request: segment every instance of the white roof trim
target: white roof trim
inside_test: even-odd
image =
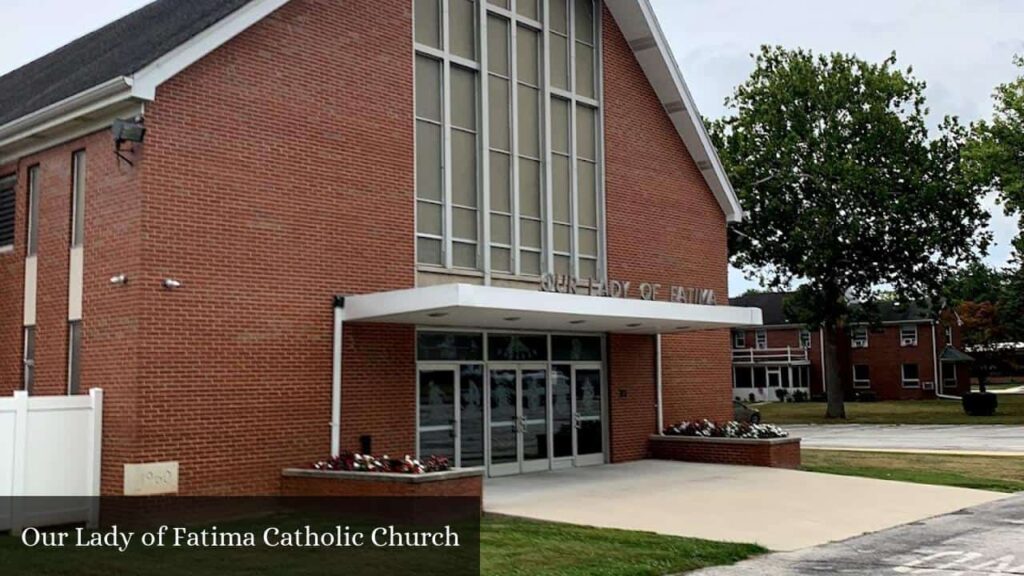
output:
[[[727,221],[734,222],[742,220],[743,212],[738,199],[707,132],[700,115],[653,10],[648,0],[604,0],[642,68],[703,176],[725,213]]]
[[[69,123],[95,117],[111,120],[110,111],[124,112],[128,103],[154,101],[157,87],[266,17],[290,0],[253,0],[129,77],[117,77],[39,110],[16,119],[0,127],[0,163],[9,162],[26,153],[25,140],[31,138],[50,147],[77,136],[70,136],[79,133],[63,129]],[[103,129],[92,121],[89,125],[96,129]]]
[[[743,326],[759,326],[762,320],[760,309],[723,306],[712,306],[565,294],[510,288],[461,284],[447,284],[435,286],[353,296],[345,298],[344,317],[346,322],[409,324],[422,326],[563,332],[579,332],[645,334],[672,333]]]
[[[134,74],[133,97],[151,101],[155,99],[157,87],[246,30],[289,2],[289,0],[253,0]]]

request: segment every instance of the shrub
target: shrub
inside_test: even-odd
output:
[[[862,391],[857,393],[857,401],[869,403],[870,402],[877,402],[877,396],[875,392],[871,391]]]
[[[789,394],[788,390],[781,388],[775,389],[775,394],[778,401],[783,402],[785,401]]]
[[[402,459],[393,459],[386,455],[379,457],[349,452],[345,452],[338,457],[315,463],[311,466],[316,470],[339,471],[379,472],[391,473],[416,474],[445,471],[451,469],[450,461],[444,457],[432,456],[422,461],[414,459],[407,455]]]
[[[965,413],[972,416],[990,416],[994,415],[998,406],[998,396],[992,393],[967,393],[962,398],[962,403]]]
[[[751,403],[753,403],[756,401],[756,397],[754,393],[749,393],[748,397],[748,401]]]
[[[798,403],[802,403],[808,401],[808,393],[802,390],[797,390],[793,392],[792,397],[793,402]]]
[[[758,439],[765,439],[784,438],[788,437],[789,433],[775,425],[767,424],[755,424],[733,421],[722,423],[716,423],[705,419],[697,421],[685,421],[665,429],[664,434],[670,436]]]

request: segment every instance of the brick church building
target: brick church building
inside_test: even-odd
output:
[[[0,389],[40,396],[76,395],[103,388],[102,493],[121,494],[138,466],[172,461],[179,471],[172,490],[182,494],[277,493],[281,470],[346,450],[450,457],[460,467],[484,467],[491,476],[640,459],[648,454],[649,436],[671,421],[696,418],[732,419],[731,328],[760,326],[761,310],[728,306],[726,224],[742,217],[740,207],[647,0],[159,0],[0,78]]]

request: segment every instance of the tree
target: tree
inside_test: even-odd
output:
[[[988,215],[980,206],[980,190],[962,171],[961,150],[968,132],[951,117],[943,122],[937,138],[930,140],[925,121],[924,83],[914,78],[911,70],[899,71],[895,55],[876,65],[842,53],[818,56],[808,51],[765,46],[755,57],[755,71],[725,102],[732,115],[711,123],[709,128],[747,214],[730,235],[731,262],[757,276],[765,288],[786,289],[798,278],[804,282],[788,308],[801,308],[800,321],[826,328],[828,417],[845,418],[843,391],[837,367],[836,332],[845,328],[854,300],[869,310],[884,286],[903,302],[916,302],[937,295],[949,274],[986,250],[990,235],[984,230]]]
[[[995,111],[991,122],[981,121],[973,126],[973,138],[965,153],[972,176],[979,179],[983,184],[998,192],[1001,203],[1012,214],[1020,214],[1024,209],[1024,56],[1016,56],[1014,62],[1023,72],[1015,80],[997,87],[994,96]],[[1019,234],[1015,243],[1018,256],[1024,253],[1024,240]]]

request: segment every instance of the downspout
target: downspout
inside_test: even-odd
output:
[[[340,457],[341,449],[340,437],[341,429],[341,407],[343,330],[345,298],[341,296],[336,296],[334,302],[334,310],[333,317],[334,321],[332,387],[331,422],[330,428],[331,438],[331,457]]]
[[[664,424],[663,401],[663,388],[662,365],[662,337],[659,333],[656,337],[656,381],[657,425],[657,434],[662,434],[665,428]]]
[[[942,392],[942,383],[939,371],[939,365],[937,353],[937,340],[936,323],[933,319],[931,323],[933,354],[933,366],[935,381],[935,394],[938,399],[956,400],[960,400],[958,396],[947,395]]]

